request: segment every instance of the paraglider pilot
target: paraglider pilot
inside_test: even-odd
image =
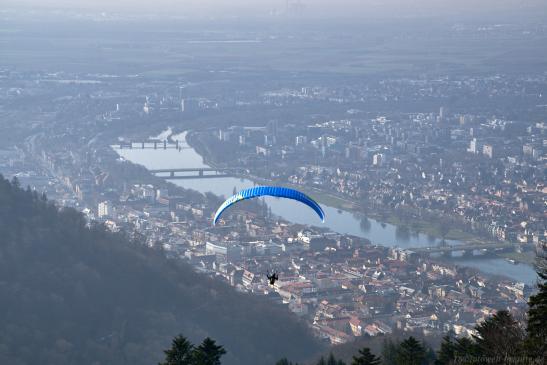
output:
[[[267,273],[267,277],[271,286],[273,286],[278,279],[278,274],[274,271],[270,276],[269,272]]]

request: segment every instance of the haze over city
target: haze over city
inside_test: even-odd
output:
[[[5,0],[0,7],[0,334],[0,364],[364,365],[543,364],[547,354],[547,212],[547,5],[546,1],[352,0],[254,0],[131,1]]]
[[[103,0],[94,1],[80,0],[76,1],[60,0],[48,0],[44,1],[30,0],[7,0],[4,6],[38,9],[71,9],[92,10],[104,12],[167,14],[181,16],[201,15],[222,16],[262,16],[274,14],[284,14],[288,11],[296,13],[300,16],[319,17],[369,18],[378,16],[386,17],[445,16],[455,17],[490,16],[512,16],[525,14],[545,17],[547,5],[543,0],[485,0],[481,1],[463,0],[458,1],[446,0],[342,0],[338,1],[326,0],[232,0],[188,0],[180,1],[176,0],[142,1],[120,0],[115,2]]]

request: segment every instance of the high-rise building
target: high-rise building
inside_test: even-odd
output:
[[[110,211],[109,204],[107,201],[103,201],[98,204],[98,217],[100,218],[107,217],[110,215]]]
[[[472,138],[472,140],[471,140],[468,148],[467,151],[468,152],[475,154],[477,154],[478,151],[477,146],[477,140],[476,138]]]

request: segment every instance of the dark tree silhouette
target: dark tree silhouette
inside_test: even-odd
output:
[[[221,365],[220,359],[226,352],[224,348],[220,345],[216,345],[215,341],[208,337],[203,340],[203,341],[198,347],[194,349],[193,359],[195,365]]]
[[[284,307],[276,306],[256,296],[239,294],[226,284],[196,273],[191,266],[179,260],[166,258],[163,253],[140,244],[137,235],[110,232],[103,225],[86,221],[82,214],[73,209],[57,207],[34,192],[24,190],[0,177],[0,288],[0,364],[116,364],[149,365],[164,361],[163,350],[168,347],[176,333],[204,333],[220,341],[231,352],[224,362],[231,365],[271,365],[274,359],[289,356],[299,360],[314,355],[321,347],[304,324],[295,320]],[[276,346],[271,346],[271,338],[276,338]]]
[[[527,333],[526,347],[532,357],[533,356],[547,358],[547,257],[543,256],[538,258],[537,266],[537,272],[539,277],[538,284],[538,292],[534,295],[530,297],[529,302]]]
[[[173,339],[172,344],[170,349],[164,351],[165,355],[165,361],[158,365],[194,365],[195,363],[193,357],[194,348],[192,344],[182,335],[178,335]]]
[[[381,363],[381,359],[370,352],[370,349],[365,347],[360,350],[359,351],[359,355],[353,357],[352,365],[380,365]]]
[[[480,354],[476,344],[468,337],[461,337],[456,340],[454,344],[454,358],[462,358],[468,356],[477,356]]]
[[[450,365],[454,361],[455,355],[455,346],[451,336],[449,335],[444,336],[439,350],[437,354],[437,358],[434,365]]]
[[[525,338],[525,334],[519,323],[513,318],[509,312],[503,310],[476,326],[477,335],[473,335],[477,348],[482,356],[500,357],[511,356],[515,356],[519,351]]]
[[[411,336],[409,338],[401,342],[398,348],[396,357],[398,365],[421,365],[425,363],[426,357],[427,355],[425,347],[417,340]]]

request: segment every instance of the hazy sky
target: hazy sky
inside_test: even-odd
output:
[[[358,16],[391,15],[395,16],[438,15],[472,15],[478,13],[483,14],[505,12],[521,12],[547,10],[547,0],[288,0],[289,5],[299,2],[303,5],[304,15],[323,16],[333,15],[342,16]],[[175,15],[191,15],[195,14],[208,15],[261,15],[284,12],[287,6],[287,0],[3,0],[4,4],[42,8],[58,8],[73,9],[82,8],[108,12],[142,12],[167,13]]]

